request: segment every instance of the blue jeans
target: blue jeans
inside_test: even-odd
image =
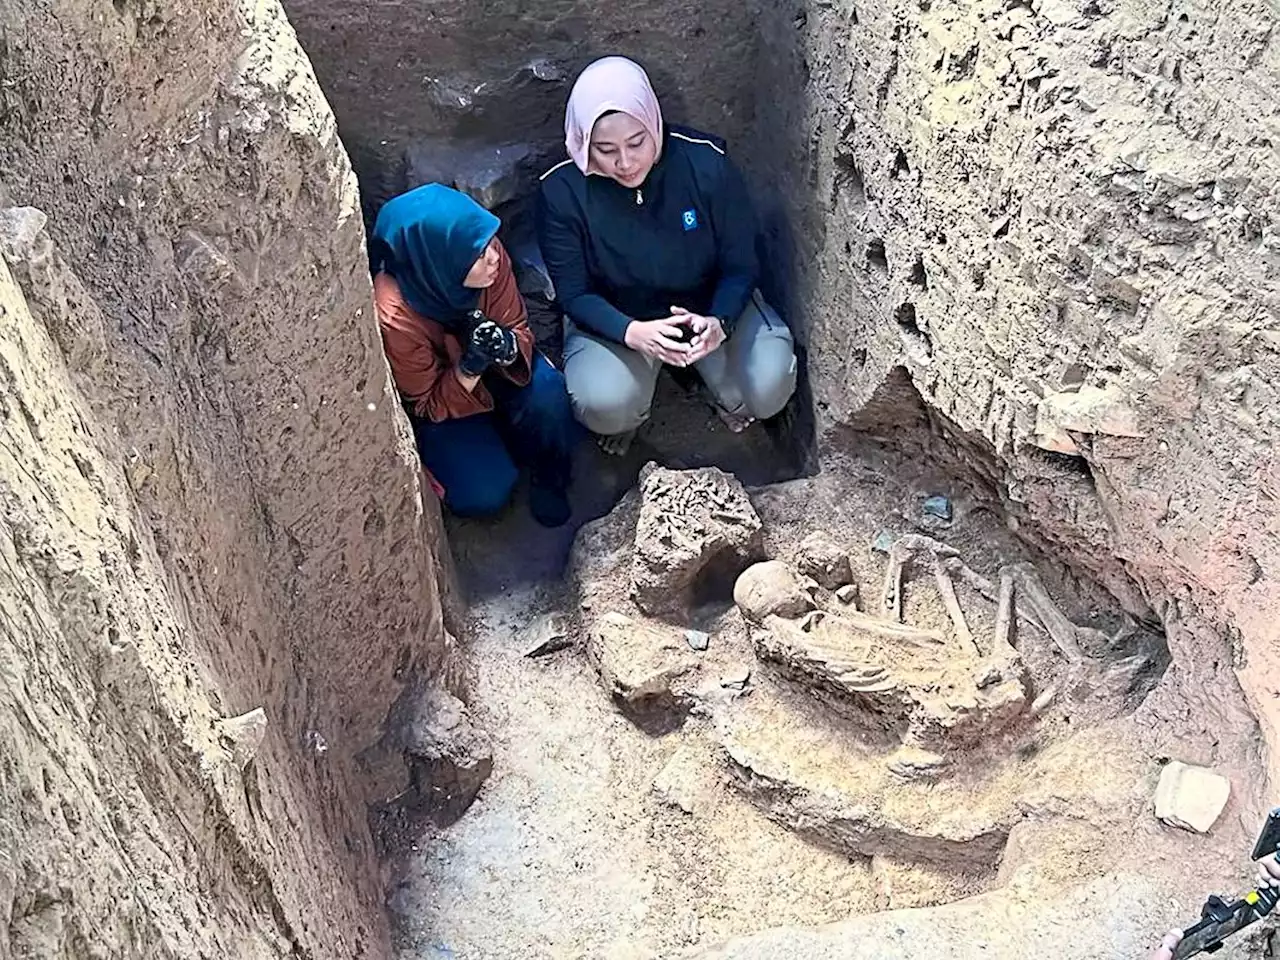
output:
[[[521,467],[529,468],[533,485],[564,491],[569,485],[572,447],[577,429],[562,374],[540,353],[534,352],[532,379],[522,388],[498,375],[485,375],[484,382],[494,399],[494,412],[436,422],[414,416],[410,416],[421,460],[445,489],[444,503],[454,515],[470,517],[492,515],[502,510],[509,501]]]

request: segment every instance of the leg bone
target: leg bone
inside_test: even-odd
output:
[[[1081,627],[1072,622],[1050,597],[1034,568],[1029,563],[1017,563],[1004,568],[1015,580],[1019,599],[1028,607],[1062,653],[1073,663],[1082,663],[1086,658],[1080,646],[1081,639],[1106,642],[1105,634],[1091,628]]]
[[[1013,611],[1014,578],[1009,573],[1001,571],[1000,578],[992,654],[997,654],[1012,651],[1011,632]]]
[[[935,579],[946,609],[959,639],[962,643],[980,655],[980,651],[967,624],[948,572],[940,558],[933,565]]]

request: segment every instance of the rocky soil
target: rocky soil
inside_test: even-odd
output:
[[[979,957],[1140,956],[1153,930],[1193,915],[1207,890],[1233,891],[1276,772],[1279,537],[1276,504],[1278,53],[1274,10],[1264,3],[849,0],[797,5],[578,0],[531,6],[288,3],[321,82],[274,1],[15,0],[0,15],[0,958],[391,956],[378,841],[415,852],[395,893],[407,956]],[[371,321],[361,222],[386,195],[426,179],[453,180],[504,211],[526,289],[542,289],[519,206],[555,141],[568,80],[590,57],[620,50],[648,62],[670,117],[724,133],[757,189],[769,251],[766,290],[795,326],[807,362],[811,477],[744,491],[729,475],[647,472],[642,487],[579,538],[567,591],[500,593],[527,572],[500,565],[469,622],[434,505],[424,494]],[[1156,821],[1151,801],[1166,760],[1210,768],[1231,782],[1228,804],[1205,837]],[[488,566],[481,527],[457,529],[465,569]],[[525,634],[538,612],[565,615],[559,638]],[[703,466],[719,448],[689,456],[655,443],[667,466]],[[564,555],[560,540],[530,546],[540,574]],[[449,631],[471,633],[469,676]],[[627,490],[634,461],[600,487]],[[561,649],[527,659],[531,642]]]
[[[952,481],[874,445],[825,459],[817,476],[748,490],[715,467],[681,472],[647,465],[638,486],[613,512],[579,531],[566,589],[516,590],[477,607],[471,655],[478,712],[497,737],[495,774],[459,824],[417,838],[394,899],[405,958],[1029,956],[1053,942],[1053,956],[1083,959],[1138,955],[1155,931],[1196,914],[1206,886],[1238,886],[1260,801],[1256,738],[1237,688],[1219,693],[1242,720],[1234,729],[1197,730],[1165,714],[1174,697],[1165,636],[1128,616],[1100,586],[1037,554],[1002,527],[996,505],[956,491]],[[1211,778],[1230,787],[1196,836],[1156,819],[1157,783],[1170,757],[1213,764]],[[1192,785],[1178,801],[1169,804],[1211,798]]]

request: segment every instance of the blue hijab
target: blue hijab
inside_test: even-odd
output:
[[[466,314],[478,306],[481,290],[463,287],[463,280],[499,228],[500,220],[466,195],[440,184],[427,184],[393,198],[381,208],[376,220],[371,243],[371,268],[375,274],[382,269],[395,278],[406,301],[419,313],[451,329],[459,328]]]

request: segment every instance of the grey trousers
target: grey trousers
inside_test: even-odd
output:
[[[779,414],[795,390],[797,367],[792,334],[784,322],[756,290],[736,324],[732,335],[721,347],[694,365],[716,402],[729,413],[763,419]],[[595,434],[610,436],[635,429],[647,420],[662,362],[578,328],[566,319],[564,374],[575,417]]]

